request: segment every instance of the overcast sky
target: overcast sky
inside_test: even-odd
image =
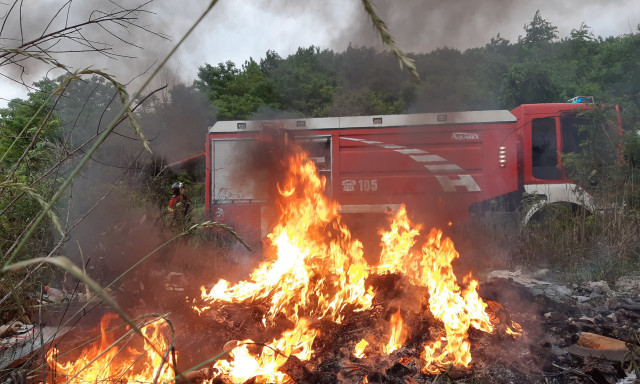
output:
[[[240,65],[251,57],[258,61],[265,56],[266,50],[273,50],[283,57],[295,52],[298,47],[318,46],[339,52],[345,50],[348,45],[382,47],[359,0],[322,0],[318,1],[290,0],[220,0],[208,16],[177,54],[171,65],[181,80],[189,83],[195,79],[198,67],[208,63],[213,65],[230,60]],[[399,46],[407,52],[425,53],[444,46],[460,49],[483,46],[499,33],[502,37],[514,42],[524,33],[523,26],[531,21],[537,9],[547,21],[558,27],[560,37],[566,37],[583,22],[588,25],[595,36],[617,36],[637,31],[640,20],[640,7],[637,0],[587,0],[562,2],[545,0],[376,0],[378,13],[387,23]],[[90,65],[116,74],[121,81],[126,82],[160,59],[188,28],[204,9],[207,0],[155,0],[149,7],[155,14],[141,16],[145,25],[170,37],[173,43],[138,31],[126,36],[144,49],[121,47],[122,52],[136,56],[136,59],[107,60],[102,57],[77,55],[62,57],[62,61],[75,66]],[[23,0],[23,29],[26,39],[31,35],[39,35],[54,13],[67,0]],[[105,10],[113,9],[114,3],[104,0],[84,0],[74,2],[68,19],[80,21],[95,9]],[[14,47],[19,34],[15,8],[1,33],[0,44],[4,47]],[[0,79],[0,106],[6,105],[6,99],[25,96],[25,89],[15,88],[3,75]],[[0,0],[0,16],[5,16],[15,0]],[[46,74],[36,67],[30,71],[30,82],[37,80]],[[16,75],[4,67],[0,67],[0,74],[10,76]],[[129,5],[140,0],[115,0]]]

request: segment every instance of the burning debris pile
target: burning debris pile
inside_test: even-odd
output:
[[[463,280],[464,287],[459,285],[451,264],[458,256],[451,240],[435,228],[428,234],[421,249],[416,249],[422,227],[412,225],[404,208],[400,209],[392,220],[389,231],[381,231],[382,251],[379,264],[371,267],[365,260],[361,243],[353,238],[338,213],[338,205],[324,195],[325,180],[318,176],[314,164],[299,154],[290,157],[287,178],[279,187],[279,221],[269,235],[270,245],[265,251],[269,258],[255,269],[248,280],[233,285],[222,279],[210,289],[202,288],[202,296],[192,307],[202,315],[218,319],[221,325],[229,315],[228,307],[252,308],[255,322],[250,326],[266,331],[287,327],[285,333],[258,347],[253,339],[238,340],[229,357],[217,362],[213,370],[215,378],[223,382],[244,383],[250,380],[260,383],[275,383],[313,381],[307,372],[298,378],[294,372],[306,372],[302,362],[316,360],[314,365],[331,364],[327,357],[348,354],[355,356],[344,361],[349,370],[364,376],[352,380],[360,383],[367,376],[364,361],[369,361],[378,367],[386,361],[391,368],[398,360],[409,364],[405,374],[437,374],[451,368],[466,369],[472,361],[469,332],[500,333],[514,336],[520,334],[520,326],[506,317],[500,320],[498,313],[504,313],[496,302],[491,309],[477,294],[478,282],[469,274]],[[323,356],[324,362],[313,357]]]
[[[79,354],[75,347],[62,353],[55,347],[48,350],[46,360],[50,368],[48,379],[53,383],[60,382],[83,383],[148,382],[155,380],[159,382],[171,382],[175,377],[175,373],[166,353],[172,350],[166,340],[165,333],[168,323],[161,319],[143,320],[139,328],[143,336],[123,326],[110,328],[118,316],[114,314],[107,314],[102,319],[100,325],[100,341],[82,349]],[[175,361],[176,357],[175,352],[171,357]]]
[[[363,245],[352,236],[338,213],[338,205],[324,195],[325,180],[319,177],[313,163],[300,153],[289,157],[287,177],[278,184],[279,218],[270,234],[264,250],[265,260],[255,268],[248,279],[234,284],[222,279],[210,287],[201,287],[201,297],[188,301],[200,324],[199,344],[208,357],[223,351],[228,352],[215,362],[177,378],[177,382],[246,383],[425,383],[441,376],[454,380],[463,380],[482,370],[481,380],[495,382],[539,382],[529,376],[545,379],[540,366],[564,376],[565,370],[559,365],[566,357],[536,343],[544,334],[538,314],[528,311],[513,311],[480,296],[499,299],[501,290],[519,290],[513,283],[494,284],[484,291],[470,273],[458,281],[451,265],[459,256],[452,241],[436,228],[421,237],[422,226],[412,224],[404,207],[390,219],[389,228],[379,231],[382,251],[377,265],[369,265],[364,256]],[[57,350],[46,356],[58,375],[79,383],[108,381],[167,382],[174,380],[166,341],[154,339],[154,347],[146,346],[147,354],[147,366],[153,368],[141,377],[127,377],[116,368],[109,368],[109,373],[84,377],[70,367],[55,361]],[[115,358],[107,353],[114,347],[104,340],[92,355],[111,363]],[[556,343],[570,345],[576,330],[560,326],[555,332],[563,340]],[[577,373],[562,377],[576,378],[583,374],[571,367]],[[527,303],[536,301],[528,296]]]

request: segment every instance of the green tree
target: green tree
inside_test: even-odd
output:
[[[472,106],[478,109],[498,109],[505,108],[502,98],[502,81],[510,65],[516,49],[514,45],[510,44],[509,40],[503,39],[499,33],[497,36],[490,39],[490,42],[480,49],[475,50],[471,49],[465,52],[465,56],[471,56],[466,59],[474,64],[468,69],[475,79],[478,95],[478,101]]]
[[[553,64],[542,62],[538,60],[533,60],[511,65],[504,76],[503,85],[503,103],[508,108],[512,108],[522,104],[532,103],[555,102],[559,101],[563,99],[562,85],[557,82],[554,71]]]
[[[482,108],[487,98],[484,94],[486,89],[480,86],[481,77],[477,73],[479,66],[479,58],[476,52],[468,51],[464,53],[452,48],[442,48],[427,54],[417,55],[415,61],[422,80],[417,89],[416,103],[408,110],[412,112],[429,112],[458,111]]]
[[[28,94],[27,100],[17,99],[11,100],[6,108],[0,109],[0,252],[4,256],[22,234],[25,226],[41,209],[43,200],[50,196],[55,178],[50,176],[33,187],[32,185],[41,175],[43,170],[55,160],[58,145],[59,121],[55,113],[49,114],[53,105],[52,93],[58,86],[56,82],[46,78],[33,84],[34,91]],[[22,255],[27,255],[40,249],[50,240],[49,226],[43,225],[32,238],[29,244],[23,251]]]
[[[531,47],[546,43],[551,43],[558,35],[558,29],[549,22],[543,18],[539,10],[537,10],[531,22],[523,26],[526,33],[524,37],[519,37],[519,42],[527,47]]]
[[[610,102],[615,102],[623,107],[624,126],[628,129],[635,130],[640,129],[640,32],[620,37],[611,37],[601,42],[595,61],[592,76],[596,82],[603,84]]]
[[[198,69],[198,80],[194,81],[195,86],[208,96],[216,111],[218,120],[248,119],[261,108],[267,107],[275,109],[279,108],[278,98],[272,83],[254,60],[250,59],[239,70],[233,62],[220,63],[215,67],[208,64]]]
[[[265,73],[273,84],[281,102],[280,106],[283,111],[297,113],[307,116],[318,117],[327,116],[327,106],[331,103],[337,83],[335,73],[332,69],[333,57],[333,52],[326,50],[322,51],[316,47],[312,46],[307,48],[298,48],[297,52],[284,59],[279,59],[278,55],[268,54],[266,60],[261,61],[261,66],[265,69]]]
[[[512,108],[520,104],[529,103],[556,102],[563,102],[574,96],[577,83],[576,63],[568,55],[570,51],[566,42],[554,42],[558,35],[556,27],[542,17],[539,9],[535,14],[532,21],[524,26],[525,36],[518,37],[518,43],[509,58],[507,67],[503,74],[501,84],[502,89],[501,94],[503,105],[508,108]]]
[[[50,97],[57,84],[53,81],[46,78],[34,84],[35,91],[29,94],[27,100],[15,99],[9,102],[7,108],[0,109],[0,171],[17,174],[20,178],[33,176],[35,172],[45,165],[50,158],[53,140],[59,127],[59,120],[54,116],[49,116],[49,112],[53,102]]]
[[[337,84],[332,101],[327,111],[330,116],[391,114],[405,113],[415,100],[418,81],[407,73],[398,68],[396,60],[392,54],[384,52],[380,53],[372,48],[349,46],[345,52],[334,54],[333,63],[335,69]]]
[[[406,107],[402,100],[389,93],[379,90],[370,89],[365,87],[351,92],[337,93],[331,105],[327,107],[327,111],[330,116],[355,116],[381,114],[398,114],[406,112]]]

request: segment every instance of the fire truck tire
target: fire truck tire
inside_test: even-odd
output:
[[[549,203],[545,201],[541,201],[531,207],[523,217],[522,222],[523,226],[527,226],[535,224],[542,225],[561,220],[570,220],[575,218],[579,214],[586,211],[585,208],[577,204],[568,202],[561,202]]]

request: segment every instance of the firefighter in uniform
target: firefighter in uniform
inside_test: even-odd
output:
[[[173,195],[168,205],[168,214],[171,220],[171,225],[176,224],[183,225],[189,221],[189,217],[191,205],[191,200],[186,194],[184,184],[181,182],[176,182],[171,187]]]

